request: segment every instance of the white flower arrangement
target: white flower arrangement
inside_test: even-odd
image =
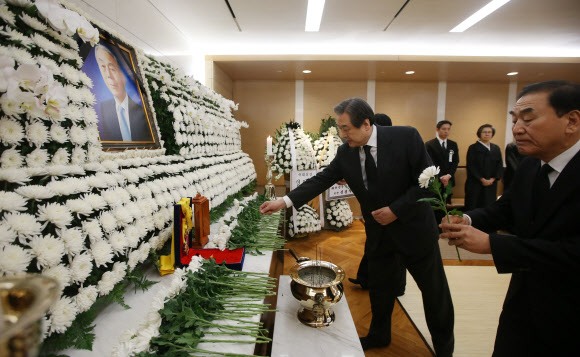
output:
[[[322,134],[320,138],[313,142],[313,147],[315,152],[316,160],[319,165],[320,170],[321,169],[329,165],[334,158],[339,147],[343,144],[341,140],[335,127],[331,127],[328,131]]]
[[[311,142],[309,136],[304,133],[303,129],[299,127],[295,129],[288,129],[287,125],[283,125],[275,137],[276,143],[273,147],[273,153],[275,156],[275,164],[278,172],[290,173],[292,169],[292,156],[291,143],[289,131],[292,130],[294,138],[294,142],[296,155],[296,164],[298,170],[308,170],[316,168],[316,162]],[[295,126],[299,126],[297,123]]]
[[[288,225],[289,229],[289,235],[292,237],[299,234],[303,234],[320,231],[321,227],[320,219],[317,211],[308,205],[304,205],[297,210],[293,208],[294,210],[296,226],[294,226],[294,220],[290,220]]]
[[[333,228],[338,230],[343,227],[350,225],[353,221],[353,215],[349,203],[345,200],[341,199],[328,202],[325,205],[325,218],[327,223]]]

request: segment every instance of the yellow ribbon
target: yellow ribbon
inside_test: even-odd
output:
[[[181,224],[181,238],[183,241],[183,246],[187,249],[187,242],[186,237],[187,235],[193,227],[191,203],[191,198],[182,198],[178,203],[181,207],[183,218]],[[160,268],[160,273],[162,276],[173,273],[175,269],[175,246],[174,242],[175,236],[175,226],[176,222],[174,222],[174,228],[172,233],[171,254],[165,256],[161,256],[159,260]]]

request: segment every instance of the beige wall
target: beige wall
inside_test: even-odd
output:
[[[427,141],[434,137],[437,114],[438,83],[434,82],[376,82],[375,107],[375,113],[384,113],[390,116],[394,125],[415,127],[419,132],[424,141]]]
[[[213,70],[212,89],[223,96],[228,99],[233,100],[233,89],[234,83],[230,77],[223,71],[219,65],[214,62],[213,65]]]
[[[304,88],[304,130],[311,132],[318,133],[322,118],[326,118],[330,115],[336,119],[336,115],[333,110],[334,106],[348,98],[355,97],[359,97],[366,100],[367,94],[367,84],[363,81],[335,82],[312,81],[305,81]]]
[[[266,144],[266,139],[269,135],[273,137],[275,132],[282,124],[294,118],[295,112],[295,81],[235,81],[233,85],[233,101],[239,104],[239,110],[233,114],[237,120],[246,121],[249,125],[249,129],[241,129],[242,143],[242,150],[250,155],[256,169],[258,185],[266,184],[266,167],[264,159]],[[283,177],[274,184],[283,185]]]
[[[469,146],[478,140],[476,133],[480,125],[487,124],[491,124],[496,129],[496,133],[491,142],[497,145],[501,148],[503,157],[505,136],[508,100],[509,84],[483,83],[447,83],[446,108],[446,119],[453,123],[450,138],[458,143],[460,156],[460,166],[465,166],[466,160],[466,154]]]

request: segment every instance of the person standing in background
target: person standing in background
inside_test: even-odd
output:
[[[503,166],[501,151],[498,146],[490,142],[495,134],[495,128],[489,124],[485,124],[480,126],[477,132],[479,140],[468,148],[466,161],[467,177],[465,187],[465,209],[470,210],[482,207],[486,207],[496,201],[497,197],[497,180],[501,179],[501,174]]]
[[[368,289],[369,276],[368,265],[368,258],[364,252],[357,272],[356,279],[350,278],[348,279],[351,283],[359,285],[364,289]],[[393,279],[397,279],[399,281],[398,285],[399,287],[397,290],[397,296],[401,296],[405,294],[406,280],[406,269],[402,263],[403,262],[399,262],[400,268],[393,277]],[[391,118],[387,115],[382,113],[376,113],[374,117],[376,125],[381,126],[392,126],[392,122]]]
[[[425,143],[425,147],[435,166],[439,166],[440,170],[438,177],[445,188],[448,185],[455,186],[455,173],[457,169],[459,161],[459,152],[457,143],[449,139],[448,138],[451,130],[452,122],[444,120],[437,123],[436,127],[437,137]],[[447,203],[450,203],[451,195],[449,195],[447,199]]]

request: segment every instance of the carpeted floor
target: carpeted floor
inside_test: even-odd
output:
[[[444,266],[451,291],[455,312],[455,357],[491,356],[500,313],[510,279],[512,274],[498,274],[494,266]],[[399,301],[411,319],[432,348],[432,343],[425,319],[420,291],[409,273],[407,271],[407,284],[405,296],[399,297]],[[462,259],[468,258],[462,255]],[[460,250],[461,254],[466,251]],[[452,252],[455,254],[455,248]]]

